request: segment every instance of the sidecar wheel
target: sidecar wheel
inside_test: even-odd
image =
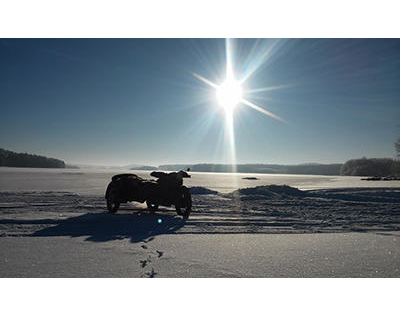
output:
[[[115,190],[111,190],[111,191],[108,196],[107,201],[107,208],[110,213],[116,213],[118,210],[120,206],[120,204],[117,200]]]
[[[191,206],[190,206],[186,207],[186,208],[184,212],[183,211],[181,215],[185,218],[185,217],[188,218],[191,212]]]

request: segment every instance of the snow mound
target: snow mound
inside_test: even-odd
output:
[[[195,186],[190,188],[190,193],[193,195],[204,195],[211,194],[215,195],[219,193],[216,191],[211,190],[207,188],[199,186]]]
[[[251,199],[276,199],[290,197],[302,197],[306,195],[306,193],[296,188],[285,185],[269,185],[267,186],[258,186],[250,188],[239,189],[232,192],[232,196],[238,196],[242,199],[246,200]]]
[[[400,203],[400,188],[350,188],[342,189],[338,189],[330,189],[312,190],[308,192],[310,197],[347,201],[360,202],[391,203]]]

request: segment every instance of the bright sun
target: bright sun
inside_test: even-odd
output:
[[[241,85],[257,68],[252,69],[246,74],[242,74],[242,78],[239,82],[235,80],[232,53],[232,48],[229,40],[227,38],[226,43],[226,79],[222,84],[218,85],[196,73],[193,73],[194,76],[208,85],[214,88],[216,92],[216,96],[218,103],[226,112],[226,118],[230,120],[229,124],[233,134],[233,120],[234,108],[240,103],[256,110],[270,117],[285,123],[287,123],[285,120],[261,107],[244,98],[242,94],[243,92]],[[246,90],[246,94],[263,91],[266,91],[285,87],[285,85],[274,87],[267,87],[250,90]],[[266,58],[270,52],[270,48],[262,55]]]
[[[221,85],[217,87],[216,92],[218,103],[222,107],[227,111],[232,111],[237,104],[242,101],[242,89],[239,82],[237,82],[233,77],[228,77]]]

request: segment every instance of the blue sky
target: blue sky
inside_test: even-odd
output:
[[[225,39],[1,39],[0,44],[0,147],[20,152],[30,152],[63,159],[67,162],[109,165],[215,162],[220,163],[228,161],[230,143],[224,138],[225,117],[215,98],[215,90],[192,75],[196,73],[218,84],[223,82],[225,74]],[[242,86],[244,90],[284,85],[283,88],[244,95],[248,100],[286,120],[287,125],[242,104],[236,107],[234,115],[236,157],[237,163],[279,163],[286,164],[312,162],[331,163],[361,157],[394,157],[394,142],[400,135],[400,39],[309,39],[273,40],[238,39],[231,41],[235,75],[240,79],[251,70],[255,70]]]

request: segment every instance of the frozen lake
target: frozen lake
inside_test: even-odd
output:
[[[400,183],[392,181],[371,182],[355,177],[291,175],[258,175],[211,173],[192,173],[192,178],[185,182],[189,186],[202,186],[223,192],[228,192],[240,187],[274,184],[286,184],[302,189],[324,189],[292,195],[285,190],[262,195],[247,191],[234,196],[224,195],[192,195],[192,212],[189,218],[178,217],[174,208],[162,207],[154,214],[149,213],[144,204],[124,202],[117,214],[108,214],[103,194],[112,175],[123,172],[123,170],[91,170],[0,168],[0,251],[2,255],[0,262],[0,277],[399,277]],[[150,178],[148,171],[132,171],[145,178]],[[261,180],[243,180],[247,176],[255,176]]]
[[[18,168],[0,167],[0,191],[67,191],[82,195],[103,195],[107,185],[110,181],[112,176],[119,173],[134,173],[144,178],[151,179],[150,171],[142,171],[113,169],[49,169],[27,168]],[[190,172],[192,178],[183,180],[186,186],[201,186],[224,193],[230,192],[238,188],[251,187],[274,184],[281,185],[285,184],[303,190],[358,187],[400,187],[400,181],[362,181],[360,177],[304,175],[272,174],[216,173]],[[251,180],[241,179],[245,177],[256,177],[260,180]]]

